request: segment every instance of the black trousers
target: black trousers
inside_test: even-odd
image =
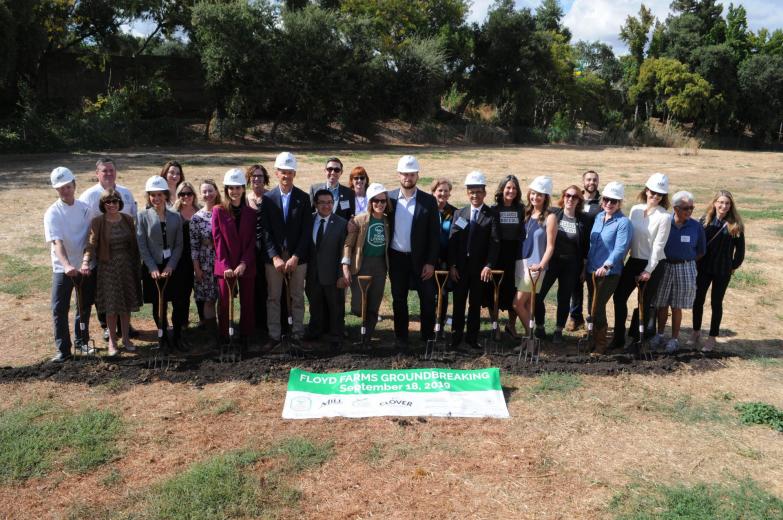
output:
[[[648,260],[636,258],[629,258],[623,268],[618,285],[614,293],[613,298],[615,317],[613,342],[619,343],[625,341],[626,333],[625,325],[628,312],[627,301],[636,287],[636,277],[643,272]],[[653,302],[664,271],[664,262],[660,261],[654,270],[644,290],[644,299],[645,315],[648,319],[645,325],[646,335],[654,334],[657,316],[655,310],[651,307]],[[638,340],[639,321],[638,310],[634,309],[628,335]],[[652,322],[652,327],[648,326]]]
[[[556,326],[560,328],[564,327],[569,314],[571,296],[577,283],[581,283],[579,279],[583,264],[582,257],[557,257],[552,259],[545,274],[539,291],[536,296],[535,322],[537,326],[544,326],[546,311],[545,304],[545,298],[555,281],[558,281],[556,320]]]
[[[317,276],[310,276],[306,281],[306,294],[308,299],[310,311],[310,320],[308,326],[308,334],[315,336],[320,336],[327,333],[331,336],[331,341],[342,341],[345,317],[344,312],[344,291],[337,288],[335,283],[323,285],[317,280]]]
[[[731,278],[731,274],[723,275],[717,275],[700,271],[699,270],[696,281],[697,289],[692,311],[693,313],[693,329],[697,331],[701,329],[703,313],[703,309],[708,289],[712,284],[711,301],[711,316],[709,336],[718,337],[720,326],[722,320],[723,308],[722,303]]]
[[[465,321],[465,314],[466,302],[468,305],[466,340],[470,343],[476,343],[480,327],[480,314],[482,301],[487,284],[481,281],[480,276],[481,267],[460,271],[460,279],[455,284],[453,295],[453,304],[452,329],[455,342],[461,340]]]
[[[436,289],[434,276],[426,280],[421,280],[421,272],[414,268],[411,255],[389,249],[389,274],[393,304],[395,338],[402,340],[408,340],[409,314],[407,299],[409,290],[417,290],[419,296],[420,306],[421,338],[425,341],[433,337],[435,314]]]

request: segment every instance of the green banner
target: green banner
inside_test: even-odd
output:
[[[375,394],[393,392],[414,392],[419,393],[442,392],[473,392],[493,390],[501,391],[499,368],[471,370],[459,370],[434,368],[395,370],[362,370],[338,373],[310,373],[296,368],[291,370],[287,390],[327,395],[342,394]]]

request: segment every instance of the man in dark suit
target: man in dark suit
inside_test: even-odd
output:
[[[349,221],[355,215],[355,194],[350,188],[340,184],[339,180],[343,170],[343,165],[339,158],[333,157],[327,160],[324,170],[326,177],[326,182],[313,184],[310,188],[310,199],[313,207],[313,211],[317,212],[315,196],[316,192],[322,189],[326,189],[332,194],[334,202],[332,212]]]
[[[290,277],[289,287],[291,296],[292,335],[294,340],[300,339],[304,333],[304,286],[310,250],[310,233],[312,229],[312,212],[309,198],[305,192],[297,188],[293,185],[297,165],[295,157],[289,152],[280,152],[275,161],[275,174],[278,180],[278,186],[264,194],[261,213],[263,231],[267,257],[266,271],[267,283],[267,321],[271,346],[278,344],[281,336],[280,303],[285,275]]]
[[[451,277],[455,284],[453,302],[452,347],[458,347],[462,341],[466,302],[469,301],[466,342],[470,346],[477,347],[478,334],[480,326],[480,312],[483,293],[487,282],[491,281],[491,271],[496,265],[500,244],[496,220],[493,214],[493,210],[484,204],[486,180],[483,173],[475,171],[467,175],[465,182],[470,205],[455,212],[450,232],[448,257]]]
[[[396,342],[399,347],[406,348],[408,340],[409,318],[407,300],[409,289],[417,289],[420,302],[421,336],[424,341],[432,338],[435,318],[435,294],[434,267],[437,262],[439,250],[439,219],[437,203],[433,196],[415,188],[419,175],[419,165],[415,157],[407,155],[399,159],[397,167],[401,188],[387,192],[392,211],[389,248],[389,274],[393,302],[394,326]]]
[[[343,279],[341,264],[343,247],[347,233],[347,220],[332,212],[334,200],[330,191],[322,188],[314,194],[317,210],[314,216],[310,242],[311,246],[310,262],[307,274],[306,291],[310,307],[310,319],[306,339],[317,339],[328,329],[330,337],[330,345],[333,351],[339,350],[344,328],[344,289],[337,287],[337,281]]]

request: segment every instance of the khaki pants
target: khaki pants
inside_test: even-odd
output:
[[[270,339],[278,341],[281,336],[280,307],[280,301],[283,290],[283,281],[284,275],[275,270],[273,264],[269,263],[265,265],[267,285],[267,322]],[[291,275],[290,282],[291,306],[289,310],[293,318],[292,331],[293,335],[298,338],[304,335],[304,305],[305,297],[304,288],[307,269],[307,264],[299,264],[296,269]],[[285,261],[290,255],[286,252],[281,256]]]

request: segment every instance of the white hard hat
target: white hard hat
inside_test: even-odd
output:
[[[530,183],[528,187],[532,190],[543,194],[552,195],[552,190],[553,186],[551,177],[545,176],[538,176]]]
[[[419,163],[415,157],[410,155],[405,155],[398,160],[397,169],[398,173],[416,173],[420,171]]]
[[[145,186],[145,192],[168,191],[169,189],[168,182],[164,178],[159,175],[155,175],[147,179]]]
[[[369,202],[373,197],[378,195],[387,191],[383,185],[379,183],[373,183],[369,185],[366,191],[366,197]]]
[[[624,184],[614,181],[607,183],[601,195],[604,197],[612,199],[623,200],[624,198]]]
[[[51,171],[50,177],[52,188],[58,188],[63,186],[75,180],[75,178],[71,170],[65,167],[58,167]]]
[[[650,176],[646,183],[646,187],[652,191],[663,194],[667,194],[669,187],[669,178],[665,174],[661,173],[655,173]]]
[[[297,171],[297,163],[296,159],[292,153],[288,152],[282,152],[277,155],[275,160],[274,167],[280,170],[290,170]]]
[[[465,186],[486,186],[486,177],[482,172],[478,171],[471,171],[466,177],[464,183]]]
[[[223,186],[242,186],[246,185],[246,180],[245,173],[241,169],[237,168],[233,168],[224,173]]]

